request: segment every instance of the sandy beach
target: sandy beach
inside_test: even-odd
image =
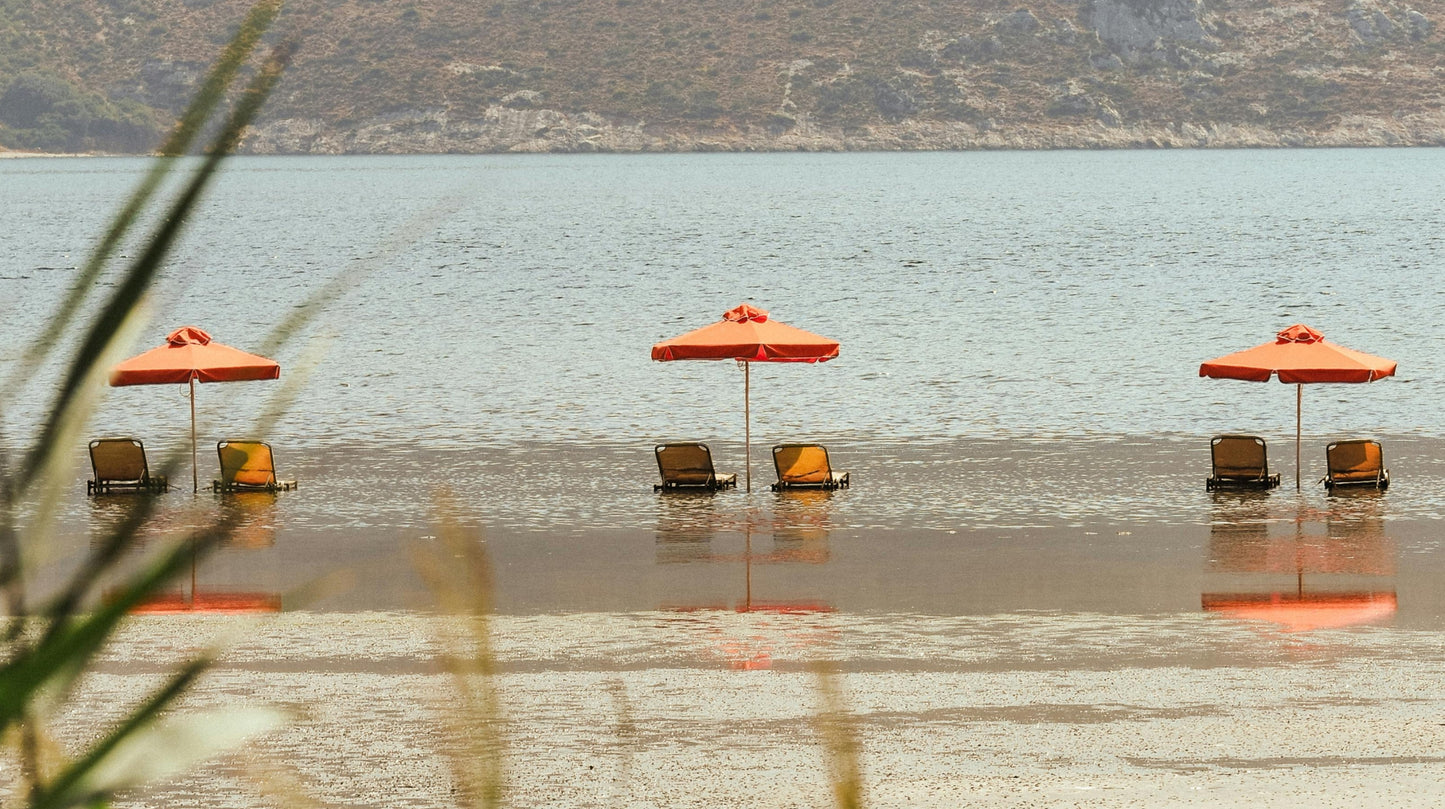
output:
[[[0,159],[43,158],[93,157],[105,155],[91,154],[53,153],[31,152],[13,151],[0,149]]]
[[[496,680],[505,716],[508,806],[827,806],[830,802],[825,756],[815,721],[821,697],[809,659],[832,657],[861,741],[866,801],[869,806],[1240,806],[1250,804],[1331,806],[1432,806],[1442,797],[1445,646],[1434,631],[1323,632],[1301,637],[1197,614],[1132,617],[1047,612],[977,617],[693,612],[500,617],[494,627],[500,670]],[[287,614],[250,627],[187,708],[260,701],[293,709],[300,718],[240,760],[227,760],[118,806],[271,806],[252,781],[271,766],[288,772],[328,806],[455,806],[440,720],[447,710],[451,680],[434,669],[440,619],[411,614]],[[159,665],[215,632],[234,629],[236,618],[171,618],[138,620],[85,688],[64,729],[76,741],[158,679]]]

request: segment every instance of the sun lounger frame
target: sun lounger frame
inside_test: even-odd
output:
[[[135,438],[123,437],[96,439],[89,442],[89,454],[92,465],[93,479],[87,481],[87,495],[95,495],[113,493],[166,492],[169,488],[167,476],[150,474],[143,443]],[[109,444],[126,453],[138,453],[138,459],[132,458],[132,463],[138,460],[139,476],[130,477],[102,476],[101,470],[104,462],[97,462],[97,449],[104,451]]]
[[[710,448],[705,443],[691,442],[657,444],[654,450],[662,483],[653,485],[654,491],[695,490],[715,491],[725,488],[737,488],[737,474],[718,475],[712,463]],[[683,466],[669,466],[664,454],[685,453],[690,451],[694,453],[691,464]],[[687,475],[686,479],[679,479],[679,474]]]
[[[771,449],[778,481],[770,486],[774,492],[792,488],[815,488],[827,490],[833,490],[850,487],[850,472],[837,473],[833,471],[827,449],[821,444],[812,443],[808,444],[784,444],[776,445]],[[816,449],[822,453],[826,477],[822,480],[806,482],[785,479],[782,459],[780,455],[790,450],[805,450]]]
[[[1269,474],[1266,442],[1258,436],[1235,434],[1217,435],[1211,439],[1211,451],[1212,473],[1206,481],[1206,490],[1214,490],[1227,487],[1249,487],[1267,489],[1277,487],[1280,483],[1280,474]],[[1252,465],[1246,466],[1221,464],[1221,452],[1228,449],[1227,444],[1244,443],[1257,447],[1261,461],[1258,466]],[[1221,445],[1226,445],[1225,449],[1221,451]]]
[[[1386,489],[1390,483],[1389,470],[1384,466],[1382,446],[1379,442],[1371,439],[1350,439],[1330,443],[1326,448],[1327,464],[1327,472],[1322,481],[1328,491],[1338,486],[1369,485],[1381,490]],[[1371,475],[1371,469],[1354,471],[1359,464],[1342,468],[1336,464],[1336,455],[1342,448],[1357,447],[1373,447],[1378,464]],[[1366,448],[1366,461],[1370,451]]]

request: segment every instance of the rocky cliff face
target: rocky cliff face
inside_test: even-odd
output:
[[[684,4],[662,0],[494,0],[479,5],[458,0],[299,0],[286,25],[302,36],[304,50],[245,148],[258,153],[508,152],[1438,145],[1445,142],[1445,119],[1437,80],[1445,71],[1445,49],[1431,16],[1437,9],[1387,0],[1026,0],[1006,4],[990,0],[705,0]],[[54,51],[51,69],[118,98],[173,112],[197,79],[205,60],[244,8],[243,0],[174,5],[157,0],[75,0],[95,13],[94,29],[50,31],[51,44],[69,34],[93,44]]]

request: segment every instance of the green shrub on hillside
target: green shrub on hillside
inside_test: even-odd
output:
[[[121,152],[147,152],[156,141],[158,130],[151,110],[134,101],[112,102],[94,93],[84,93],[62,77],[42,71],[30,71],[13,78],[0,98],[0,145],[16,149],[59,152],[112,151]]]

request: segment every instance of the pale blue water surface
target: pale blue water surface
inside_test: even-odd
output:
[[[1445,247],[1445,208],[1437,183],[1445,158],[1439,150],[1319,150],[1315,151],[334,158],[240,158],[231,163],[173,258],[139,349],[158,343],[172,326],[195,322],[223,342],[250,347],[323,281],[344,274],[356,285],[331,307],[313,338],[335,337],[277,439],[323,446],[359,438],[451,448],[557,439],[611,442],[680,435],[731,439],[738,430],[742,376],[730,363],[658,364],[648,358],[652,343],[714,320],[742,300],[770,310],[779,319],[841,340],[842,356],[825,366],[755,366],[754,429],[765,439],[800,435],[916,439],[987,436],[1202,435],[1230,426],[1279,435],[1293,430],[1292,388],[1200,380],[1198,362],[1265,341],[1282,327],[1302,321],[1342,344],[1400,361],[1400,376],[1384,384],[1307,390],[1306,429],[1442,435],[1440,288],[1434,274]],[[11,160],[0,165],[0,207],[7,223],[0,250],[5,363],[37,327],[147,163],[138,159]],[[117,390],[106,404],[109,422],[124,430],[154,431],[157,390]],[[200,403],[229,403],[251,392],[205,390]],[[277,358],[294,368],[309,345],[300,340]]]

